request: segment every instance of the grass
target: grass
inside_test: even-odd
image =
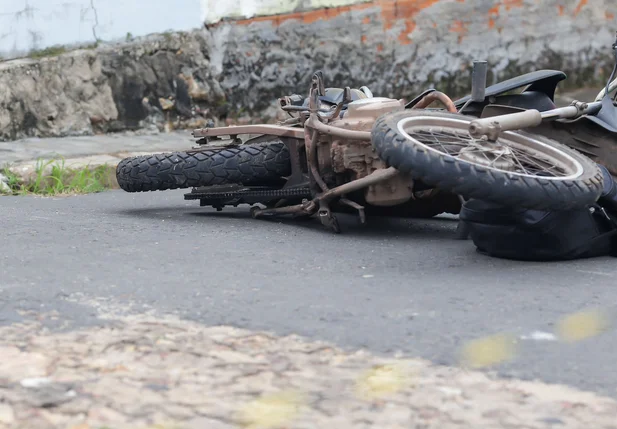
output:
[[[68,51],[67,50],[66,47],[58,45],[52,46],[44,49],[38,50],[31,50],[27,56],[31,58],[38,59],[46,57],[51,57],[60,55]]]
[[[161,33],[165,40],[169,43],[173,38],[173,32],[169,30],[162,33]]]
[[[51,196],[95,193],[118,187],[115,178],[115,168],[104,164],[93,168],[88,166],[77,168],[68,168],[63,160],[54,160],[46,161],[38,160],[33,174],[26,178],[21,178],[8,168],[4,168],[1,172],[8,180],[8,185],[11,190],[12,195],[36,195]]]
[[[65,46],[61,45],[56,45],[42,49],[37,49],[31,50],[27,53],[26,57],[34,59],[40,59],[48,57],[54,57],[59,56],[65,53],[79,49],[95,49],[100,45],[98,40],[93,43],[85,45],[78,45],[70,47]]]

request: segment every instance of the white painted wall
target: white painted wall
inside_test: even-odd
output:
[[[202,5],[200,0],[0,0],[0,56],[9,57],[24,53],[32,49],[40,49],[55,45],[69,45],[77,43],[90,43],[96,41],[95,36],[101,40],[110,41],[125,39],[128,33],[139,36],[170,30],[190,30],[202,26]]]
[[[369,0],[0,0],[0,56],[6,58],[16,57],[34,49],[41,49],[56,45],[68,45],[93,43],[97,39],[105,41],[115,41],[125,39],[128,33],[138,36],[169,31],[185,31],[199,28],[204,23],[215,23],[224,18],[248,18],[258,15],[288,13],[300,9],[340,6],[371,1]]]

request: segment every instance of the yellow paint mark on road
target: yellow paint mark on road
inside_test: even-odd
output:
[[[597,336],[604,332],[609,327],[609,321],[606,314],[599,310],[587,310],[568,315],[560,320],[557,326],[558,335],[563,341],[570,342],[575,342],[580,341]]]
[[[501,364],[514,358],[517,352],[516,339],[512,336],[504,334],[495,335],[474,340],[467,343],[462,349],[461,356],[462,365],[474,368],[483,368]]]

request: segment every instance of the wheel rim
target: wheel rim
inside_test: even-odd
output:
[[[471,137],[468,131],[470,120],[424,116],[402,118],[397,125],[398,131],[415,145],[456,160],[512,175],[524,177],[541,177],[547,180],[571,180],[580,177],[584,171],[582,164],[572,156],[546,143],[528,136],[512,132],[503,132],[495,143]]]

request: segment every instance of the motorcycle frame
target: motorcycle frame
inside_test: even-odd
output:
[[[328,187],[321,175],[317,159],[317,146],[320,136],[325,135],[350,140],[371,141],[371,133],[366,131],[348,130],[327,124],[339,116],[345,104],[351,102],[351,91],[349,87],[345,88],[343,100],[329,110],[323,108],[319,98],[325,91],[322,72],[317,72],[313,76],[309,93],[309,107],[291,106],[287,97],[279,99],[282,109],[289,112],[298,112],[298,117],[292,117],[295,126],[262,124],[198,129],[193,131],[193,137],[198,138],[198,144],[202,145],[219,140],[223,136],[228,136],[232,142],[237,142],[240,135],[260,134],[265,137],[274,136],[279,137],[291,154],[292,172],[283,189],[301,185],[308,183],[312,185],[312,198],[303,200],[301,204],[263,208],[255,206],[251,208],[251,215],[255,218],[278,215],[309,216],[317,214],[322,224],[335,232],[340,232],[338,222],[332,212],[330,205],[336,198],[340,203],[357,211],[361,224],[367,222],[363,206],[347,198],[348,194],[391,179],[400,173],[392,167],[377,170],[366,176],[332,188]],[[455,108],[453,102],[446,95],[436,91],[429,91],[416,101],[415,109],[427,106],[437,99],[451,108]],[[303,148],[306,155],[306,173],[301,164],[304,160],[300,155]],[[367,87],[363,92],[371,94]]]

